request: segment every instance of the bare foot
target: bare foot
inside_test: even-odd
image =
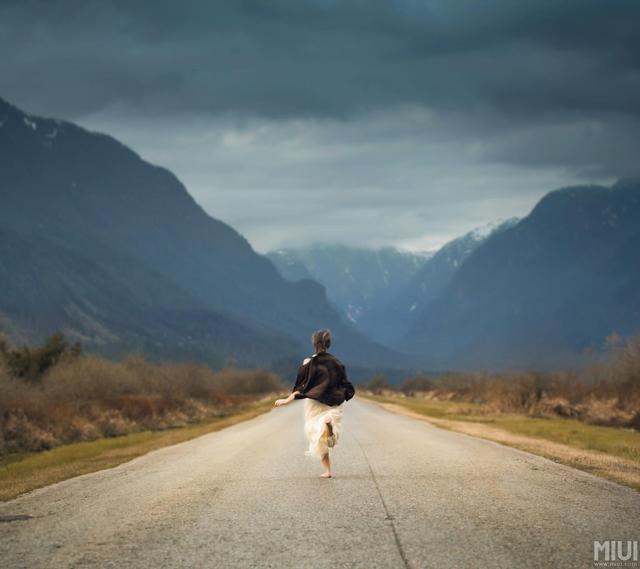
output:
[[[319,476],[322,478],[332,478],[332,474],[330,472],[326,472],[322,474]]]

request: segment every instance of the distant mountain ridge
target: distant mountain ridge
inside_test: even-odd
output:
[[[497,220],[476,228],[457,238],[450,241],[436,251],[402,289],[398,290],[395,296],[369,313],[362,325],[371,329],[371,336],[377,340],[392,345],[404,345],[404,336],[428,305],[441,294],[453,276],[476,249],[488,239],[518,223],[518,217],[505,220]]]
[[[306,247],[281,249],[270,252],[266,255],[274,262],[282,276],[293,282],[310,278],[319,282],[326,288],[328,296],[338,308],[357,327],[368,313],[393,298],[404,288],[427,261],[431,254],[402,251],[392,247],[388,247],[377,249],[317,243]]]
[[[376,249],[317,243],[306,247],[279,249],[267,254],[284,277],[294,282],[311,278],[326,287],[328,297],[347,318],[363,333],[384,344],[402,346],[403,336],[426,306],[440,294],[453,275],[473,251],[489,237],[517,223],[517,217],[506,220],[498,220],[477,228],[451,241],[435,252],[408,252],[389,247]]]
[[[585,350],[601,349],[607,336],[614,332],[626,336],[640,333],[640,180],[620,180],[611,187],[591,186],[565,188],[547,194],[526,218],[485,242],[470,255],[438,297],[424,311],[404,340],[404,345],[425,357],[427,367],[439,369],[477,369],[546,368],[577,365],[583,361]]]
[[[59,327],[91,348],[112,354],[140,350],[166,359],[200,357],[219,364],[230,358],[250,365],[308,353],[310,332],[317,327],[331,327],[336,338],[336,351],[357,362],[373,364],[376,360],[392,365],[403,360],[395,353],[373,343],[345,324],[327,301],[323,287],[309,280],[292,284],[281,277],[268,259],[254,252],[248,242],[232,228],[206,214],[171,172],[150,164],[112,137],[87,131],[68,122],[32,117],[0,99],[0,232],[0,277],[4,294],[0,298],[0,312],[9,331],[25,341],[37,341]]]

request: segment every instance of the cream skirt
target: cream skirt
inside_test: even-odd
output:
[[[308,456],[314,456],[320,458],[326,454],[329,449],[327,437],[322,435],[325,431],[325,416],[330,415],[335,444],[336,445],[340,437],[342,424],[343,408],[343,404],[336,406],[329,406],[310,398],[305,398],[304,407],[304,429],[309,444],[308,449],[305,454]]]

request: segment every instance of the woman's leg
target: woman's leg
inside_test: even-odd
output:
[[[321,458],[321,462],[325,469],[325,472],[321,476],[325,478],[330,478],[332,475],[331,471],[331,467],[328,448],[327,451]],[[331,437],[332,433],[331,417],[327,415],[324,420],[324,426],[322,438],[324,439],[325,443],[328,443],[329,437]]]
[[[332,477],[330,460],[328,451],[321,459],[321,462],[325,469],[325,471],[321,476],[321,477],[326,478],[330,478]]]

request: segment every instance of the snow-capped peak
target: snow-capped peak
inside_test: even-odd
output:
[[[500,218],[492,221],[482,226],[477,227],[468,233],[468,236],[477,241],[482,241],[489,237],[493,233],[497,230],[503,228],[511,227],[519,221],[519,217],[507,218],[509,219]]]
[[[37,130],[37,123],[33,120],[27,116],[24,116],[23,119],[25,125],[35,131]]]

